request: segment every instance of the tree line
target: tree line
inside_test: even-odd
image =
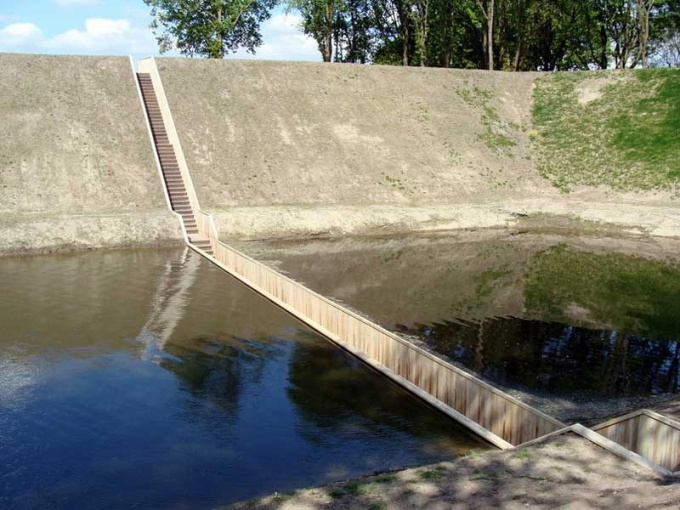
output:
[[[220,58],[243,47],[252,53],[262,43],[261,24],[270,17],[274,8],[282,5],[301,14],[301,30],[316,41],[322,58],[326,62],[364,63],[516,71],[537,71],[675,66],[680,66],[680,0],[143,0],[152,9],[152,26],[162,52],[175,47],[184,55]]]

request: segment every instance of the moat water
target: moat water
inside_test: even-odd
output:
[[[680,243],[669,241],[610,239],[548,235],[503,235],[499,238],[465,234],[442,236],[293,241],[245,246],[255,255],[326,296],[330,296],[379,322],[386,328],[412,337],[498,386],[557,396],[585,395],[610,398],[677,393],[680,383]]]
[[[172,509],[209,508],[275,492],[283,492],[386,470],[450,459],[487,446],[460,426],[375,373],[192,252],[181,250],[144,250],[0,259],[0,507],[4,510],[106,508]]]
[[[210,508],[266,494],[323,484],[390,469],[441,461],[489,447],[460,426],[386,380],[208,262],[187,250],[143,250],[0,259],[0,509],[157,508]],[[675,394],[680,384],[680,243],[524,235],[493,237],[465,235],[249,243],[241,248],[321,292],[444,355],[497,386],[561,398],[586,394],[602,400]]]

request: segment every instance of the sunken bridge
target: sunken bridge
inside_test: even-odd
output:
[[[663,474],[670,474],[680,469],[680,424],[654,412],[643,410],[588,428],[578,424],[567,425],[524,403],[336,303],[322,296],[220,241],[213,217],[201,209],[155,60],[150,58],[140,61],[136,79],[167,203],[180,223],[185,241],[195,251],[368,365],[457,421],[500,449],[513,449],[558,434],[575,433],[623,457]]]

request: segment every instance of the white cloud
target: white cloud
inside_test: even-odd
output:
[[[147,26],[135,26],[128,20],[122,19],[91,18],[84,21],[84,29],[72,29],[50,37],[46,36],[38,26],[32,23],[14,23],[0,29],[0,51],[6,50],[13,51],[82,54],[125,55],[129,54],[140,55],[148,55],[157,53],[156,41]]]
[[[262,24],[262,33],[264,44],[256,49],[255,55],[248,53],[244,50],[238,50],[231,58],[275,60],[321,61],[321,57],[316,41],[312,38],[303,34],[300,28],[301,18],[299,14],[278,13]]]
[[[84,29],[72,29],[57,35],[45,41],[44,46],[49,49],[59,52],[66,51],[95,54],[99,53],[114,54],[143,53],[143,52],[152,53],[156,52],[156,45],[154,37],[147,28],[133,26],[127,19],[86,18]]]
[[[14,23],[0,29],[0,51],[43,52],[52,53],[118,55],[132,54],[135,58],[158,54],[157,42],[148,26],[148,17],[128,17],[119,19],[101,18],[86,18],[83,28],[74,28],[52,36],[46,35],[35,23]],[[321,61],[316,41],[303,34],[299,28],[301,20],[299,14],[278,13],[262,24],[263,45],[256,49],[255,56],[241,49],[231,58],[282,60]],[[81,0],[62,0],[72,2]]]
[[[55,3],[62,6],[79,5],[95,5],[99,3],[99,0],[54,0],[54,4]]]
[[[0,49],[3,48],[29,47],[33,47],[37,45],[43,37],[41,29],[36,25],[32,23],[14,23],[0,29]]]

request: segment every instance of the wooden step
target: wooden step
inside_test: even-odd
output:
[[[150,74],[146,73],[137,73],[137,78],[140,85],[148,119],[151,126],[151,130],[154,143],[163,174],[171,205],[174,211],[182,216],[185,230],[189,236],[190,242],[203,251],[212,254],[210,240],[199,235],[197,223],[185,185],[174,148],[170,142],[164,121],[163,114],[157,99]]]

